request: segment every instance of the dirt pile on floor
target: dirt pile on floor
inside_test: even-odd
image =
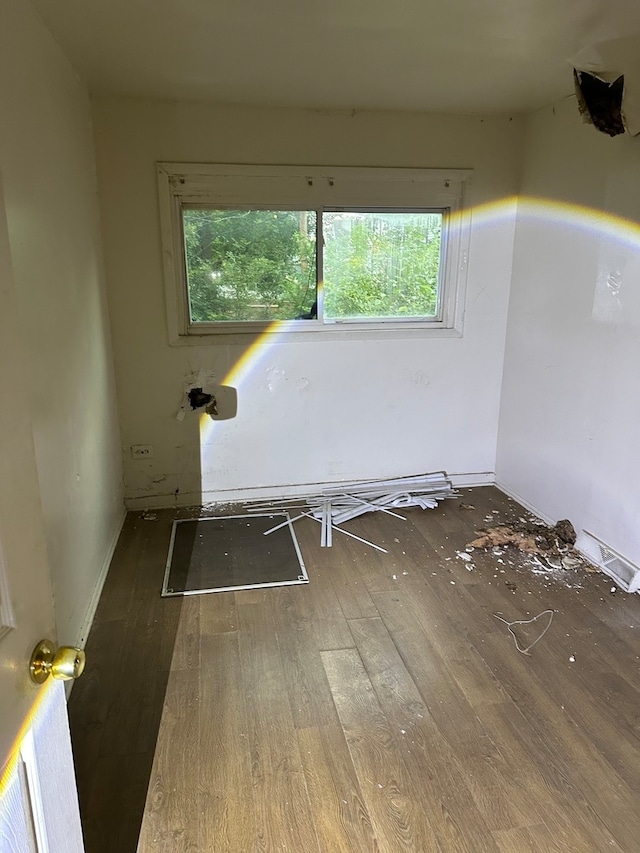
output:
[[[476,531],[479,537],[468,543],[467,548],[491,549],[512,546],[527,554],[550,558],[555,561],[574,566],[584,562],[573,546],[576,540],[575,529],[568,519],[561,520],[552,527],[522,519]]]

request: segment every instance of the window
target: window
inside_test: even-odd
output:
[[[263,322],[303,318],[317,299],[316,250],[316,213],[312,211],[253,209],[217,209],[184,205],[182,211],[182,217],[190,324],[211,323]]]
[[[445,211],[366,211],[345,210],[322,212],[324,321],[417,319],[434,320],[439,317],[442,219]]]
[[[463,186],[469,172],[433,170],[223,166],[159,163],[159,180],[169,329],[173,344],[206,335],[254,335],[276,323],[290,333],[358,333],[395,329],[460,330],[460,303],[465,270],[468,223],[462,207]]]

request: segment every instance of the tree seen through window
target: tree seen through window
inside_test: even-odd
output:
[[[210,209],[192,207],[183,209],[183,225],[191,321],[196,323],[289,320],[315,317],[317,294],[316,249],[317,211]],[[324,291],[324,320],[430,317],[437,316],[442,213],[414,211],[350,211],[322,211]]]

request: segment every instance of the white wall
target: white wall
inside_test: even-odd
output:
[[[522,195],[540,197],[541,202],[519,202],[505,361],[497,466],[497,481],[551,520],[569,516],[577,530],[586,529],[635,562],[640,564],[640,454],[638,438],[640,407],[640,139],[627,136],[611,139],[581,123],[573,98],[531,115],[527,126]],[[580,205],[599,211],[596,218]]]
[[[101,571],[122,519],[121,466],[112,361],[102,267],[90,107],[86,90],[29,4],[15,0],[0,0],[0,157],[13,267],[23,334],[28,355],[29,388],[39,480],[60,642],[77,642]],[[10,407],[11,401],[3,398],[2,405]]]
[[[506,117],[488,119],[408,114],[255,109],[107,98],[94,100],[94,124],[120,407],[127,498],[130,506],[163,505],[231,495],[248,488],[265,487],[278,494],[295,484],[412,473],[445,468],[451,473],[494,471],[500,386],[513,238],[513,218],[508,215],[488,226],[480,215],[472,228],[464,337],[433,339],[409,336],[363,341],[279,342],[263,350],[239,384],[239,412],[236,419],[210,425],[202,452],[197,418],[175,421],[187,372],[200,369],[213,370],[221,380],[243,354],[240,348],[221,345],[169,347],[166,327],[155,164],[158,160],[217,162],[471,168],[475,169],[469,202],[478,205],[509,197],[516,191],[522,124]],[[128,450],[131,444],[152,444],[154,458],[133,461]]]

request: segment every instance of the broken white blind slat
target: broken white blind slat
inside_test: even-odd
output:
[[[386,512],[405,521],[403,516],[393,512],[389,508],[418,506],[424,510],[436,508],[439,501],[454,496],[455,492],[445,472],[432,473],[392,479],[351,483],[325,489],[319,494],[255,502],[253,509],[264,511],[281,505],[291,509],[296,506],[301,509],[310,508],[295,517],[292,522],[307,516],[321,524],[320,547],[332,547],[332,530],[337,530],[386,553],[385,549],[342,529],[339,525],[370,512]],[[277,525],[264,534],[266,535],[278,529],[283,525]]]

